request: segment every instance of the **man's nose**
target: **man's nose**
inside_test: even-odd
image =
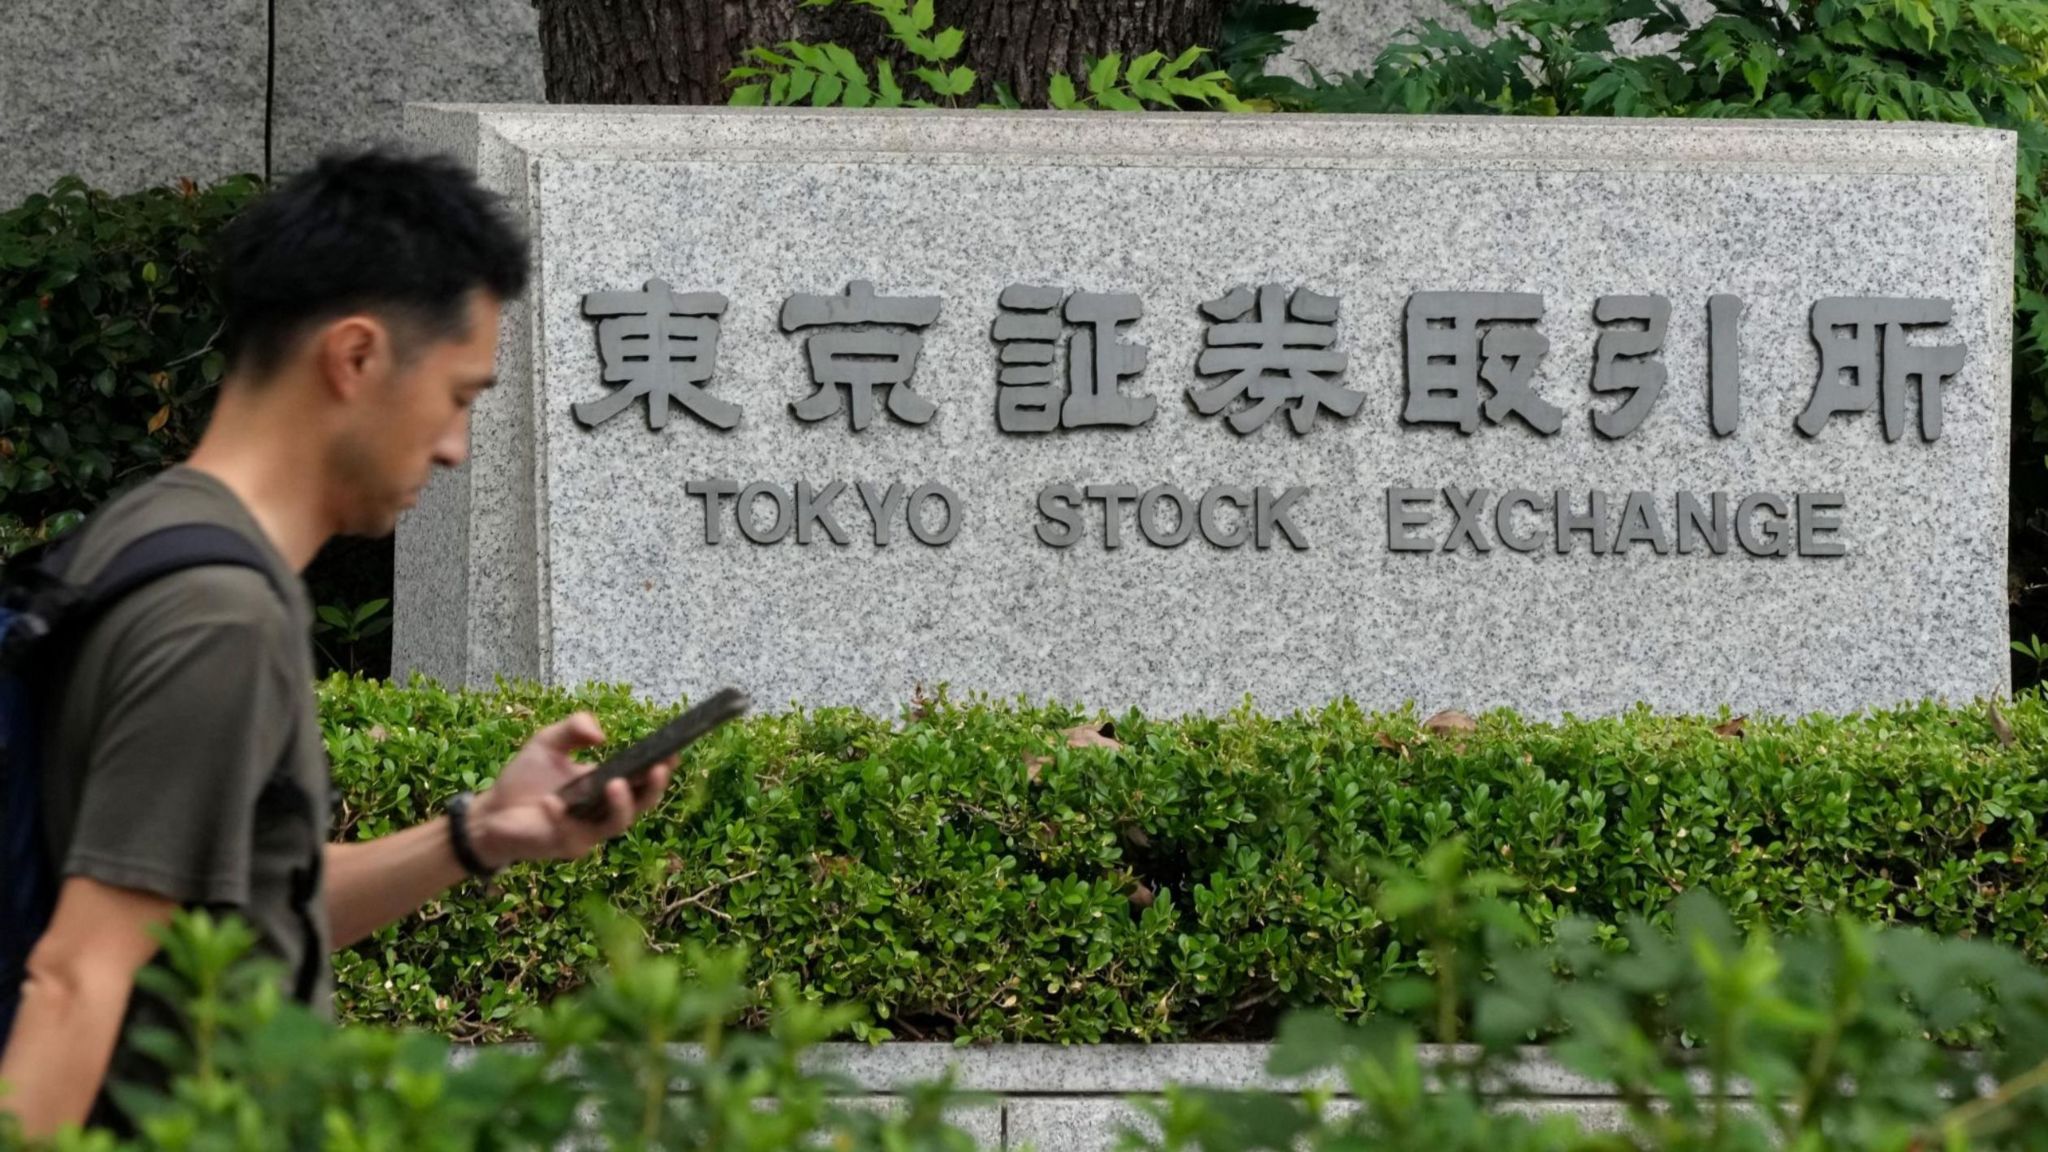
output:
[[[467,410],[456,420],[434,445],[434,462],[444,468],[456,468],[466,460],[469,449],[469,422]]]

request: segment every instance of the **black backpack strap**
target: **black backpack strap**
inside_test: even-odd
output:
[[[212,522],[166,526],[129,542],[83,589],[80,606],[88,615],[96,615],[131,592],[162,577],[191,568],[228,565],[256,569],[279,592],[265,557],[256,544],[240,532]]]
[[[76,638],[127,595],[156,580],[190,568],[214,566],[248,567],[263,574],[279,598],[289,600],[273,575],[263,551],[245,535],[219,524],[199,522],[159,528],[126,544],[89,583],[76,584],[67,576],[81,535],[76,532],[15,559],[15,563],[26,570],[27,578],[21,582],[21,599],[14,605],[20,617],[0,648],[0,659],[12,665],[32,648],[41,648],[45,638]]]

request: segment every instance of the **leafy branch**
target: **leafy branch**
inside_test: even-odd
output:
[[[907,80],[916,82],[908,92],[888,58],[865,64],[840,44],[792,41],[747,50],[743,64],[727,74],[727,83],[739,83],[728,101],[734,106],[893,107],[948,107],[1019,108],[1022,104],[1004,84],[992,85],[992,102],[972,100],[982,81],[974,69],[958,62],[965,48],[965,31],[953,26],[935,32],[934,0],[849,0],[887,24],[886,37],[918,64],[908,70]],[[1164,52],[1150,52],[1126,61],[1117,53],[1090,61],[1084,97],[1071,77],[1059,72],[1050,79],[1050,100],[1055,109],[1139,111],[1149,108],[1176,110],[1192,105],[1239,112],[1253,109],[1234,94],[1230,74],[1220,69],[1189,75],[1209,50],[1195,46],[1169,60]],[[838,0],[803,0],[801,7],[826,7]]]

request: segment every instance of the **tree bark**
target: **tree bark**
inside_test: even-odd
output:
[[[830,7],[799,9],[797,0],[538,0],[547,99],[558,104],[723,104],[732,89],[723,80],[748,48],[792,39],[843,44],[865,63],[881,55],[903,70],[910,66],[886,39],[884,23],[867,9],[843,1]],[[1083,87],[1088,59],[1114,52],[1128,58],[1155,50],[1174,55],[1191,46],[1215,48],[1229,0],[937,0],[935,30],[959,26],[966,34],[963,62],[984,81],[977,94],[992,100],[995,82],[1005,84],[1025,105],[1043,104],[1050,74],[1063,71]]]

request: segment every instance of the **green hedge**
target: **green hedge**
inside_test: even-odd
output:
[[[114,493],[189,453],[206,418],[226,361],[216,346],[221,320],[210,247],[218,230],[261,191],[260,181],[242,176],[202,188],[188,182],[115,196],[70,177],[0,213],[0,504],[16,533],[59,532]]]
[[[1366,896],[1374,860],[1408,861],[1453,835],[1527,884],[1516,899],[1541,926],[1574,912],[1613,926],[1633,912],[1661,921],[1680,892],[1706,887],[1747,924],[1782,924],[1814,910],[2010,942],[2037,960],[2048,956],[2048,856],[2037,814],[2048,809],[2048,700],[2033,692],[2002,706],[1922,706],[1855,717],[1727,723],[1649,715],[1549,725],[1489,714],[1471,731],[1426,731],[1414,714],[1369,715],[1347,703],[1311,715],[1113,720],[1115,747],[1069,748],[1065,729],[1104,721],[1071,708],[922,699],[893,721],[844,710],[762,715],[721,731],[692,753],[670,807],[587,862],[513,868],[491,886],[471,884],[337,961],[346,1018],[422,1025],[465,1038],[503,1037],[517,1008],[582,983],[598,950],[574,906],[594,891],[648,926],[659,947],[745,945],[756,981],[786,974],[813,997],[866,1005],[880,1036],[1080,1041],[1265,1036],[1288,1005],[1368,1013],[1389,983],[1427,963],[1415,939],[1385,923]],[[486,783],[530,731],[578,706],[594,709],[615,741],[646,733],[673,711],[612,687],[575,694],[526,686],[459,694],[335,677],[321,688],[344,834],[373,836],[430,816],[449,792]]]

